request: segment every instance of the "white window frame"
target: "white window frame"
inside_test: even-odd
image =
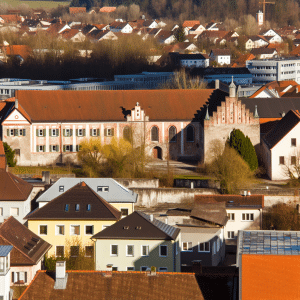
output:
[[[168,246],[166,245],[160,245],[159,248],[159,256],[162,257],[168,257]],[[161,249],[162,247],[166,247],[166,251],[167,249],[166,254],[167,255],[161,255]]]
[[[80,236],[80,230],[81,232],[80,228],[80,225],[76,224],[71,224],[70,227],[70,235],[73,236]],[[76,226],[79,226],[79,234],[75,234],[75,227],[74,229],[74,233],[72,233],[72,228]]]
[[[83,136],[83,128],[78,128],[78,136],[81,137]]]
[[[110,247],[110,256],[112,256],[117,257],[119,253],[119,246],[116,244],[111,244]],[[112,252],[112,248],[113,246],[117,246],[117,254],[113,254]]]
[[[20,210],[18,207],[11,207],[10,210],[10,216],[19,216]],[[12,212],[14,208],[15,209],[17,210],[17,214],[13,214]]]
[[[64,192],[64,186],[59,186],[59,192]]]
[[[93,137],[97,136],[97,129],[96,128],[92,128],[92,136],[95,136]]]
[[[38,152],[44,152],[44,145],[38,145]]]
[[[133,244],[129,244],[127,245],[126,246],[126,256],[130,257],[134,257],[134,245]],[[131,246],[132,246],[132,254],[129,254],[128,251],[128,247]]]
[[[63,251],[65,254],[65,245],[56,245],[55,248],[55,256],[57,257],[61,257],[57,255],[57,247],[63,247]],[[64,255],[63,254],[63,256],[64,256]]]
[[[39,234],[40,236],[44,236],[48,235],[48,225],[46,224],[40,224],[39,227]],[[46,229],[47,233],[46,234],[42,234],[41,231],[41,226],[46,226]]]
[[[69,128],[65,128],[65,137],[70,137],[71,131],[71,129]]]
[[[109,192],[109,186],[97,186],[97,192]]]
[[[227,239],[234,239],[235,237],[235,232],[233,231],[227,231]]]
[[[10,135],[10,136],[14,136],[14,129],[9,129]]]
[[[57,224],[55,227],[55,235],[60,236],[64,236],[65,234],[65,225],[61,224]],[[59,227],[62,226],[63,228],[64,234],[60,234],[59,231]]]
[[[141,256],[148,257],[149,255],[150,250],[150,246],[148,245],[141,245]],[[145,256],[143,253],[143,247],[148,247],[146,249],[148,250],[146,251],[147,253]]]
[[[121,213],[121,218],[127,217],[129,214],[129,209],[125,207],[121,207],[120,209]],[[127,210],[127,215],[123,215],[121,210],[123,210],[121,209]]]
[[[90,224],[86,224],[85,226],[84,224],[84,231],[86,236],[90,236],[94,234],[94,225]],[[86,233],[86,230],[87,226],[92,226],[92,229],[93,233],[92,234]]]
[[[168,272],[168,268],[166,267],[161,267],[157,270],[160,272]]]
[[[139,270],[144,272],[148,270],[147,269],[150,267],[146,266],[142,266],[139,268],[141,269]],[[144,269],[145,270],[143,270],[143,269]]]
[[[228,219],[228,221],[230,221],[234,222],[235,220],[235,213],[227,213]],[[233,219],[232,217],[233,215]]]
[[[58,145],[50,145],[51,149],[49,150],[52,152],[59,152],[56,150],[56,146]]]
[[[209,253],[210,251],[210,242],[198,242],[198,252],[205,253]],[[203,244],[204,244],[204,248],[205,250],[200,250],[200,245]],[[206,247],[207,243],[208,245],[208,250],[206,250]]]
[[[65,146],[65,152],[71,152],[71,146],[73,145],[68,145],[70,144],[66,145]]]
[[[78,257],[80,253],[80,246],[76,245],[71,245],[70,248],[70,257]],[[78,247],[79,251],[78,250],[78,255],[77,256],[71,255],[71,247]]]
[[[182,242],[182,250],[180,251],[185,252],[193,252],[192,243],[193,242]],[[185,248],[184,244],[186,244],[186,246]],[[191,245],[191,247],[188,246]],[[186,247],[186,250],[185,249]]]
[[[43,137],[44,136],[44,132],[42,128],[41,130],[39,127],[38,132],[38,137]]]
[[[112,136],[112,128],[107,128],[106,131],[107,129],[106,133],[107,131],[107,136],[110,136],[108,137]]]
[[[57,137],[56,133],[56,129],[53,129],[52,127],[51,132],[51,137]]]
[[[253,222],[254,220],[254,213],[242,213],[242,221],[245,222]],[[252,220],[251,218],[252,215]]]

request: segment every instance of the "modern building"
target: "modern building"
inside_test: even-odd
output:
[[[13,291],[10,288],[10,279],[11,275],[10,264],[10,252],[12,251],[13,247],[9,245],[0,245],[0,298],[3,300],[11,300],[13,295]]]
[[[264,84],[268,82],[274,81],[278,81],[295,80],[299,85],[300,81],[300,58],[290,57],[292,58],[280,58],[257,60],[246,61],[246,66],[250,72],[253,76],[253,83],[260,83]]]

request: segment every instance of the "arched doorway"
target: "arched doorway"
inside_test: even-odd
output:
[[[157,146],[153,148],[153,153],[152,151],[153,155],[153,158],[162,159],[162,149],[159,147]]]

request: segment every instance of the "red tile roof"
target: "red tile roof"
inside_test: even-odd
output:
[[[183,22],[182,26],[185,27],[191,27],[191,28],[195,25],[200,25],[200,21],[198,20],[187,20]]]
[[[62,299],[66,300],[73,299],[87,299],[91,300],[108,299],[134,299],[138,300],[147,299],[160,300],[175,299],[188,300],[192,299],[199,300],[204,300],[204,298],[196,278],[194,274],[188,273],[159,273],[155,276],[149,276],[144,272],[112,272],[112,277],[104,277],[105,272],[95,271],[67,271],[68,276],[66,290],[60,290],[54,289],[55,278],[53,273],[47,273],[43,271],[39,271],[32,282],[22,294],[19,300],[41,300],[41,291],[44,300],[51,299]]]
[[[109,13],[114,12],[116,9],[116,7],[102,7],[100,10],[100,12],[104,12]]]
[[[62,90],[54,91],[40,91],[20,90],[16,92],[16,97],[19,101],[19,110],[26,112],[33,122],[80,121],[122,121],[126,120],[126,116],[135,106],[138,101],[142,109],[144,109],[146,116],[149,116],[150,121],[157,120],[192,120],[197,112],[209,99],[219,101],[224,100],[224,95],[213,89],[203,89],[201,90],[144,90],[102,91],[66,91]]]
[[[32,49],[29,46],[25,45],[11,45],[9,46],[5,46],[4,49],[5,50],[7,55],[19,55],[24,59],[28,58],[28,56],[32,53]]]
[[[71,14],[86,13],[86,7],[69,7],[69,13]]]
[[[0,15],[0,19],[1,17],[4,21],[4,23],[14,23],[21,22],[21,18],[18,16],[14,14],[10,14],[12,15]]]

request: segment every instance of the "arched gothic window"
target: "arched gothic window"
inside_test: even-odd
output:
[[[151,141],[157,141],[158,143],[159,139],[159,131],[158,127],[154,126],[151,128]]]
[[[190,126],[187,127],[186,132],[186,141],[189,142],[194,142],[194,127],[190,125]]]
[[[169,129],[169,142],[176,142],[177,140],[177,130],[175,126],[171,126]]]
[[[132,132],[130,127],[129,126],[125,126],[123,130],[123,138],[128,141],[131,142],[132,138]]]

